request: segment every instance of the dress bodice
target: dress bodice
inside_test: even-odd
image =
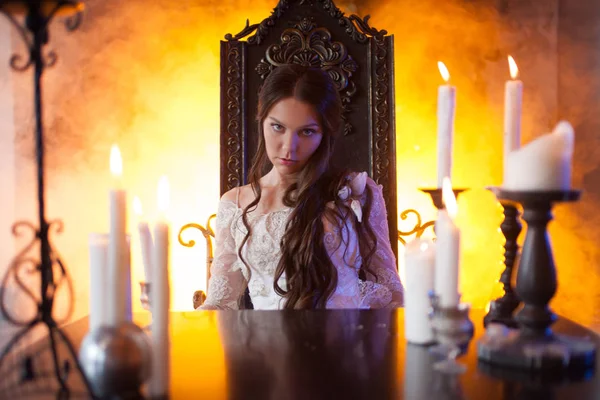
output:
[[[274,285],[275,270],[281,257],[281,240],[285,232],[287,221],[293,210],[291,207],[263,214],[252,212],[247,213],[247,220],[251,231],[245,244],[243,242],[247,232],[242,219],[243,210],[234,202],[227,200],[220,200],[216,223],[216,251],[212,266],[207,298],[201,309],[237,308],[239,298],[247,286],[254,309],[279,309],[284,307],[284,298],[275,292]],[[369,221],[377,239],[377,248],[371,259],[370,269],[374,274],[367,274],[367,280],[360,280],[358,274],[362,263],[355,223],[349,219],[335,225],[324,218],[324,235],[322,239],[329,256],[337,271],[338,285],[327,302],[327,308],[378,308],[390,305],[402,305],[402,288],[396,268],[395,258],[389,243],[387,220],[381,189],[370,180],[369,184],[374,192]],[[281,288],[286,289],[285,273],[278,283]]]

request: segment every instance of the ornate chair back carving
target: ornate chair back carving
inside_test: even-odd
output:
[[[384,30],[378,30],[370,26],[368,16],[363,19],[355,15],[346,15],[336,7],[332,0],[280,0],[270,16],[258,24],[248,25],[237,35],[227,34],[221,44],[221,76],[220,189],[222,194],[233,188],[247,183],[247,175],[257,147],[258,126],[255,118],[259,89],[265,77],[274,69],[283,64],[294,63],[319,67],[327,71],[336,84],[344,105],[344,133],[337,143],[333,160],[336,165],[358,171],[366,171],[382,188],[388,212],[388,222],[392,246],[397,255],[397,212],[393,57],[393,37]]]

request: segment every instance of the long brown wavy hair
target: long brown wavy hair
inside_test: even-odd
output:
[[[368,222],[372,199],[371,189],[367,186],[367,201],[363,209],[364,218],[362,223],[357,223],[350,209],[339,200],[337,192],[346,182],[348,171],[335,171],[330,164],[335,142],[342,126],[342,107],[340,98],[334,83],[326,71],[294,64],[279,66],[269,74],[260,90],[257,115],[258,129],[258,148],[249,173],[248,179],[256,198],[244,208],[242,217],[247,233],[238,251],[239,258],[248,266],[242,255],[242,249],[251,234],[251,229],[247,217],[248,212],[257,206],[261,197],[260,179],[273,166],[267,156],[264,138],[263,123],[271,109],[277,102],[292,97],[312,106],[316,112],[323,136],[320,144],[294,182],[284,191],[283,204],[293,209],[287,223],[281,243],[281,258],[275,271],[274,291],[286,299],[285,308],[290,309],[325,308],[328,299],[334,291],[338,283],[337,271],[330,259],[324,243],[324,233],[323,218],[327,218],[337,229],[342,229],[343,221],[351,220],[357,233],[363,262],[359,274],[364,279],[367,273],[372,273],[367,267],[377,245],[377,240]],[[279,287],[278,279],[285,274],[286,288]],[[335,201],[336,205],[333,209],[325,206],[328,201]]]

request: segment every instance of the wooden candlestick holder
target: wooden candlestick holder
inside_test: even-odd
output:
[[[519,246],[517,241],[522,229],[522,225],[520,221],[519,204],[502,197],[502,189],[497,187],[490,187],[487,189],[495,194],[503,209],[504,219],[500,227],[505,239],[504,250],[504,260],[505,268],[499,280],[503,285],[504,292],[503,296],[491,302],[489,311],[484,318],[484,327],[492,322],[499,323],[511,328],[517,328],[518,325],[513,316],[514,312],[519,305],[520,301],[513,287],[513,272],[519,252]]]
[[[558,191],[510,191],[498,189],[499,197],[523,205],[523,218],[527,223],[527,231],[517,275],[516,292],[524,305],[517,313],[515,318],[519,328],[518,332],[514,331],[505,336],[486,335],[478,342],[478,356],[480,361],[498,366],[533,371],[545,371],[549,370],[568,371],[593,368],[596,356],[596,346],[588,339],[555,334],[549,327],[556,321],[556,315],[549,309],[548,304],[555,294],[557,286],[556,272],[547,227],[552,218],[551,210],[555,203],[577,201],[580,197],[581,192],[576,190]]]

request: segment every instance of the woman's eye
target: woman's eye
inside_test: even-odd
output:
[[[279,132],[283,131],[283,126],[279,124],[273,124],[271,125],[274,131]]]
[[[302,131],[302,133],[303,135],[309,137],[307,136],[311,136],[317,133],[316,132],[316,131],[312,129],[306,129]]]

